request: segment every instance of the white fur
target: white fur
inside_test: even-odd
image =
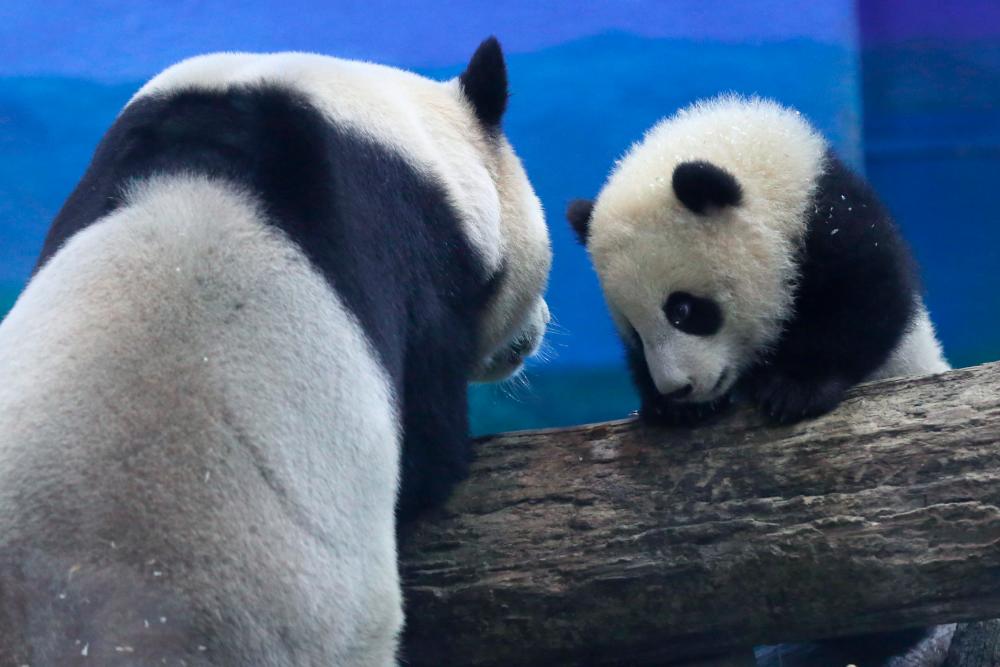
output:
[[[885,364],[871,375],[867,380],[873,380],[938,373],[943,372],[952,368],[945,358],[940,344],[935,334],[934,328],[926,308],[921,304],[913,323]]]
[[[769,101],[726,96],[694,105],[657,124],[620,161],[598,197],[591,222],[588,246],[613,317],[624,333],[630,323],[641,336],[652,375],[659,390],[665,393],[693,383],[692,401],[706,401],[728,390],[740,371],[753,361],[752,351],[773,345],[792,306],[792,293],[786,286],[796,275],[795,256],[804,236],[803,218],[826,147],[825,141],[796,113]],[[739,207],[714,212],[710,221],[689,211],[674,195],[671,178],[678,163],[704,159],[732,173],[742,185],[744,201]],[[668,324],[661,309],[666,298],[674,290],[717,299],[728,319],[720,334],[706,339],[684,334]],[[728,368],[730,380],[711,393],[721,373]]]
[[[389,384],[356,319],[297,249],[266,225],[247,195],[197,177],[147,183],[134,191],[127,206],[73,237],[34,278],[0,328],[0,517],[0,545],[26,538],[48,554],[66,554],[84,566],[78,577],[107,561],[110,541],[156,560],[164,571],[188,563],[170,583],[191,612],[228,613],[243,621],[217,638],[241,664],[390,665],[402,619],[395,555],[393,507],[396,487],[400,437]],[[285,629],[308,653],[286,655],[278,638]],[[105,628],[101,641],[114,643],[119,628]],[[114,513],[129,517],[114,534]],[[53,535],[50,527],[66,523],[72,527]],[[127,598],[103,603],[128,606]],[[40,517],[31,506],[48,508]]]
[[[413,166],[442,183],[459,213],[466,233],[490,272],[507,264],[507,277],[480,329],[481,355],[484,359],[514,339],[544,290],[552,255],[540,204],[514,152],[503,137],[494,143],[485,136],[455,78],[444,83],[386,66],[305,53],[252,54],[226,53],[195,57],[171,67],[146,84],[132,100],[159,92],[181,88],[223,90],[237,86],[267,83],[284,85],[304,94],[334,122],[357,131],[405,156]]]

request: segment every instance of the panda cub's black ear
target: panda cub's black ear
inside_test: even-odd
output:
[[[672,179],[672,185],[678,199],[690,210],[699,215],[705,215],[710,207],[721,208],[740,205],[742,198],[742,189],[734,176],[720,167],[706,161],[690,161],[681,163],[675,168]]]
[[[594,206],[593,201],[585,199],[577,199],[570,202],[567,208],[566,215],[568,221],[575,232],[579,241],[582,245],[586,246],[589,234],[589,228]]]
[[[464,94],[471,104],[478,119],[489,130],[497,129],[507,106],[508,94],[508,83],[506,65],[500,44],[496,37],[491,36],[481,43],[471,58],[465,70],[458,78]]]

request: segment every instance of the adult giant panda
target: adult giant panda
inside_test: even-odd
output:
[[[92,163],[51,227],[35,274],[0,330],[0,665],[290,665],[385,666],[395,664],[402,611],[396,560],[396,521],[443,497],[467,468],[467,381],[511,374],[538,346],[549,314],[542,299],[551,253],[540,205],[500,126],[507,99],[506,69],[499,45],[492,38],[481,45],[460,77],[442,83],[392,68],[307,54],[221,54],[188,59],[152,79],[125,107],[96,150]]]
[[[609,308],[623,339],[641,402],[640,417],[654,423],[691,423],[722,408],[734,391],[746,392],[775,420],[786,423],[832,410],[847,389],[863,380],[943,371],[948,369],[920,294],[914,262],[892,219],[866,183],[842,164],[823,138],[796,112],[765,100],[725,96],[694,105],[659,123],[619,161],[595,203],[581,199],[571,204],[567,215],[594,262]],[[893,667],[931,665],[950,640],[951,625],[936,630],[924,641],[925,631],[833,642],[806,650],[762,652],[762,664],[841,666],[851,662],[867,667],[882,664],[894,654],[909,654]]]

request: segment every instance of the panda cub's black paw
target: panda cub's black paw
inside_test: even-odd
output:
[[[731,403],[730,397],[726,395],[710,402],[698,403],[687,403],[667,400],[658,398],[644,401],[639,411],[639,417],[646,424],[657,426],[693,426],[703,422],[724,411]]]
[[[829,377],[816,380],[798,380],[775,370],[758,379],[753,386],[754,396],[762,413],[772,421],[782,424],[791,424],[806,418],[815,417],[829,412],[839,405],[851,383],[839,377]]]

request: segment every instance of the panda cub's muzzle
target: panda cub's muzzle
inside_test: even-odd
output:
[[[475,382],[493,382],[509,377],[522,368],[526,360],[537,353],[542,343],[547,326],[551,318],[547,303],[542,299],[538,299],[525,323],[509,341],[486,359],[475,374]]]

